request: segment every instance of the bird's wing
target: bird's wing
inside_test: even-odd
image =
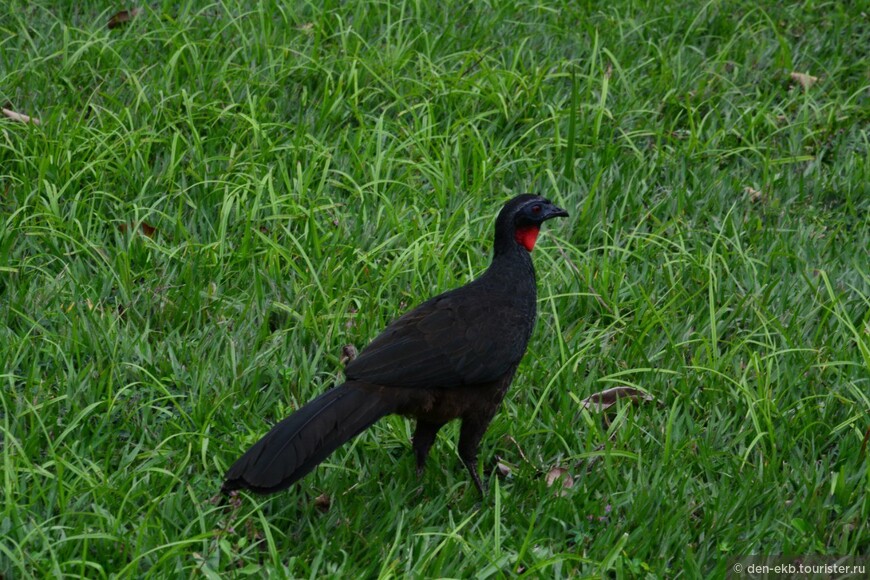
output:
[[[524,353],[534,319],[524,319],[514,304],[507,304],[504,297],[489,295],[483,290],[466,287],[431,299],[393,322],[362,351],[344,370],[348,378],[387,386],[404,387],[436,387],[447,388],[486,383],[498,379],[520,360]]]

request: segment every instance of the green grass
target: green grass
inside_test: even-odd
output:
[[[858,3],[652,2],[279,2],[272,0],[144,3],[144,14],[124,28],[106,29],[117,2],[10,1],[0,15],[0,104],[43,121],[37,126],[0,119],[0,575],[7,577],[253,575],[295,576],[540,576],[697,577],[723,574],[731,556],[754,554],[870,554],[870,460],[860,447],[870,423],[870,103],[868,97],[870,26]],[[441,432],[422,483],[415,478],[406,419],[389,417],[341,450],[290,491],[266,498],[241,494],[229,507],[210,502],[228,465],[276,421],[341,378],[340,349],[346,342],[363,346],[396,315],[433,294],[466,283],[488,265],[493,218],[504,199],[521,191],[539,191],[570,210],[572,218],[549,223],[534,254],[539,284],[539,322],[512,389],[483,442],[482,469],[490,477],[497,457],[514,468],[506,479],[488,478],[489,496],[481,503],[455,453],[456,428]],[[579,407],[584,396],[623,383],[653,394],[655,403],[620,407],[608,424]],[[554,465],[568,468],[576,484],[562,495],[547,487],[545,475]],[[793,84],[791,71],[819,77],[807,90]],[[325,511],[315,505],[321,493],[332,501]]]

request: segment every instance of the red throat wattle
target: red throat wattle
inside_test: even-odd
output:
[[[538,226],[524,226],[516,229],[515,234],[515,240],[524,247],[527,251],[531,252],[533,249],[540,230]]]

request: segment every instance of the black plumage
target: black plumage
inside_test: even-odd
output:
[[[484,492],[475,466],[479,444],[512,379],[530,338],[536,318],[536,281],[530,254],[542,222],[568,213],[539,196],[524,194],[511,199],[502,209],[497,217],[493,261],[485,273],[471,283],[430,299],[393,322],[362,351],[345,369],[347,381],[315,398],[278,424],[227,470],[223,491],[246,488],[263,494],[287,488],[311,470],[344,443],[387,414],[398,413],[418,419],[413,444],[418,472],[422,472],[429,450],[440,428],[452,419],[462,419],[459,453],[480,493]]]

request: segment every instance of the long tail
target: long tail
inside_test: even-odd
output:
[[[276,425],[231,466],[226,475],[221,491],[226,492],[242,488],[265,494],[279,491],[288,487],[312,470],[335,450],[384,416],[392,412],[392,408],[378,395],[352,382],[348,382],[327,391],[308,403]]]

